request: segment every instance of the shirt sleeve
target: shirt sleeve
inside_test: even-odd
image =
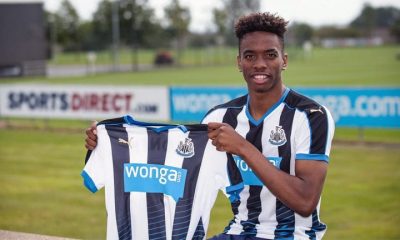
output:
[[[297,127],[295,135],[296,160],[319,160],[329,162],[329,156],[333,137],[335,128],[333,119],[329,111],[325,108],[323,108],[324,111],[319,112],[315,112],[305,111],[301,113],[300,112],[296,113],[303,117],[303,119]]]
[[[98,136],[98,143],[96,147],[93,151],[88,151],[87,161],[81,175],[83,179],[84,184],[91,192],[95,193],[105,185],[105,167],[104,144],[104,133],[101,129],[97,128]]]

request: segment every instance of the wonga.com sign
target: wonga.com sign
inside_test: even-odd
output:
[[[57,118],[99,119],[112,118],[127,114],[131,114],[136,118],[146,120],[160,120],[165,121],[169,120],[168,88],[164,87],[136,87],[88,86],[56,85],[1,85],[0,94],[0,112],[2,116],[40,117]]]
[[[357,127],[387,127],[400,128],[400,88],[308,88],[296,88],[295,90],[315,100],[329,109],[336,123],[336,126]],[[191,87],[176,87],[171,89],[171,117],[173,121],[195,121],[199,122],[210,109],[216,105],[226,102],[241,95],[246,94],[247,88],[233,88],[227,87],[213,88]]]
[[[391,127],[400,128],[400,89],[392,88],[393,89],[385,88],[332,88],[328,89],[322,88],[317,89],[311,88],[295,90],[310,97],[328,108],[332,114],[337,126],[360,127]]]

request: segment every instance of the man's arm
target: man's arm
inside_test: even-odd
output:
[[[93,150],[97,145],[97,135],[96,126],[97,122],[95,121],[94,121],[89,128],[86,129],[85,134],[86,132],[85,144],[85,148],[88,150]]]
[[[225,151],[240,156],[255,173],[267,188],[282,202],[297,213],[303,216],[309,216],[315,209],[318,203],[322,190],[327,171],[327,163],[318,161],[297,160],[295,168],[296,175],[292,176],[278,169],[267,160],[257,148],[241,136],[230,126],[224,123],[209,123],[209,132],[208,136],[219,151]]]

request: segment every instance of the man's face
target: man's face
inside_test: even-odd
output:
[[[281,71],[287,64],[287,55],[282,53],[282,47],[279,40],[279,37],[275,34],[267,32],[258,31],[256,32],[247,33],[242,39],[240,45],[240,54],[237,58],[238,66],[243,73],[244,78],[247,83],[249,92],[254,92],[263,93],[275,90],[278,84],[282,84],[281,75]]]

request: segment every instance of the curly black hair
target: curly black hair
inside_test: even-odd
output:
[[[248,15],[245,15],[239,18],[235,25],[235,32],[236,36],[239,40],[239,44],[245,34],[257,31],[261,31],[268,32],[276,34],[279,38],[283,49],[284,45],[284,35],[287,29],[288,21],[277,15],[266,12],[264,13],[252,13]]]

